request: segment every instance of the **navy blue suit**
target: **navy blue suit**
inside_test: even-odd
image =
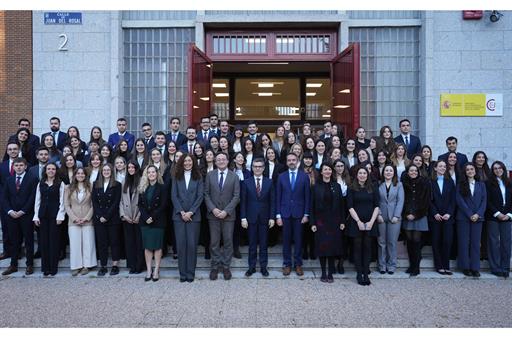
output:
[[[59,131],[58,134],[56,147],[61,151],[62,151],[63,147],[67,144],[68,138],[67,139],[67,134],[61,131]],[[41,141],[45,141],[44,140],[47,135],[53,135],[53,133],[51,132],[46,132],[48,133],[44,133],[41,137]],[[55,140],[54,143],[55,145]]]
[[[146,145],[146,149],[148,153],[156,146],[155,139],[152,135],[151,138],[148,140],[147,141],[145,137],[144,140],[144,144]]]
[[[457,167],[460,171],[464,165],[464,164],[468,163],[468,159],[466,155],[458,152],[456,152],[457,162]],[[438,156],[438,160],[442,160],[446,162],[448,165],[447,160],[448,162],[448,156],[450,152],[448,152],[444,154]]]
[[[187,140],[185,143],[180,146],[179,145],[179,150],[183,152],[183,153],[187,153],[187,154],[189,153],[189,149],[188,145],[189,141]],[[192,148],[192,152],[195,146],[195,143],[197,143],[197,140],[194,141],[194,146]]]
[[[291,257],[291,244],[293,240],[295,245],[294,252],[294,266],[302,266],[302,226],[301,221],[304,216],[309,215],[310,211],[311,196],[310,181],[308,175],[301,170],[296,170],[296,179],[294,188],[292,190],[290,179],[290,172],[286,171],[279,175],[276,191],[276,216],[279,214],[283,221],[283,265],[290,268],[292,264]]]
[[[117,132],[110,135],[109,136],[108,140],[108,144],[112,146],[113,149],[116,146],[120,140],[121,136]],[[135,138],[136,137],[128,132],[126,132],[123,137],[127,142],[128,144],[128,150],[131,152],[132,149],[134,144]]]
[[[487,204],[487,197],[486,188],[484,182],[476,181],[473,195],[463,196],[460,192],[460,188],[457,187],[456,193],[457,211],[456,215],[457,227],[458,255],[458,265],[461,270],[467,270],[480,271],[480,245],[482,230],[482,226]],[[477,222],[471,222],[470,217],[475,214],[478,214],[479,218]]]
[[[9,254],[11,245],[10,244],[7,222],[7,215],[5,211],[1,208],[0,217],[2,226],[2,230],[4,250],[3,249],[4,254]],[[2,207],[2,200],[4,187],[7,180],[11,175],[10,174],[9,159],[0,163],[0,207]]]
[[[253,270],[256,266],[257,252],[257,246],[259,240],[260,254],[260,268],[266,268],[268,263],[268,253],[267,249],[268,235],[268,221],[275,218],[275,193],[273,183],[271,179],[261,176],[260,185],[261,190],[258,196],[256,188],[255,178],[252,176],[245,179],[241,184],[240,209],[240,215],[241,219],[247,219],[249,225],[248,229],[249,239],[249,256],[248,260],[249,268]]]
[[[25,173],[19,190],[16,189],[16,174],[7,178],[3,191],[2,202],[2,211],[7,215],[6,219],[10,244],[11,266],[18,267],[18,257],[21,250],[21,243],[23,239],[25,240],[26,256],[26,266],[33,266],[34,244],[34,230],[32,221],[34,210],[35,192],[34,188],[37,184],[37,180],[33,178],[27,173]],[[24,215],[15,219],[7,214],[11,210],[16,211],[24,211]]]
[[[407,147],[407,157],[412,160],[413,155],[421,152],[422,145],[420,140],[419,137],[409,134],[409,145],[407,146],[406,144],[401,134],[394,138],[395,142],[405,144]]]
[[[213,136],[215,135],[212,131],[208,130],[207,134],[207,138],[205,141],[204,136],[204,132],[206,131],[200,130],[197,133],[197,141],[201,142],[205,147],[208,147],[209,145],[209,139]]]
[[[187,138],[186,135],[180,132],[178,132],[175,142],[177,148],[178,148],[182,145],[187,142]],[[166,140],[168,144],[172,139],[172,132],[169,132],[166,136]]]
[[[443,178],[443,191],[441,192],[436,179],[431,180],[431,189],[432,197],[428,216],[432,237],[432,248],[433,252],[435,269],[438,270],[442,269],[446,270],[450,269],[449,263],[454,231],[455,211],[456,199],[455,194],[455,185],[451,179]],[[442,215],[449,214],[450,216],[449,220],[438,221],[433,217],[437,214]]]

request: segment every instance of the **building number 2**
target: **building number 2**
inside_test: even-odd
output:
[[[60,43],[59,47],[59,51],[67,51],[68,49],[67,47],[68,39],[67,35],[63,33],[59,35]]]

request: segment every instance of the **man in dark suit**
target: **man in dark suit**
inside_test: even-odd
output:
[[[197,140],[207,147],[209,144],[209,138],[213,136],[214,134],[210,129],[210,118],[208,117],[203,117],[202,116],[200,126],[201,124],[201,130],[198,131],[197,136]]]
[[[189,126],[186,131],[186,135],[187,141],[179,147],[179,150],[185,153],[193,154],[194,147],[197,142],[196,135],[196,130],[192,127]]]
[[[466,155],[461,153],[457,152],[457,147],[458,141],[456,137],[452,136],[451,136],[446,139],[446,144],[448,151],[448,152],[439,156],[438,155],[438,160],[442,160],[446,162],[448,161],[448,156],[450,152],[454,152],[456,153],[457,161],[457,167],[458,167],[460,171],[464,165],[464,164],[468,163],[468,159]]]
[[[113,149],[119,142],[121,138],[123,138],[127,141],[128,145],[128,149],[131,153],[134,143],[136,137],[128,132],[127,131],[127,122],[125,118],[119,118],[117,121],[117,126],[118,132],[114,133],[111,134],[108,139],[108,144],[112,146]]]
[[[249,121],[247,127],[248,134],[244,139],[244,143],[246,139],[251,139],[255,145],[260,145],[261,143],[261,136],[258,132],[258,128],[257,123],[253,121]],[[242,148],[243,150],[243,146],[242,144]]]
[[[34,134],[31,133],[28,141],[32,150],[36,150],[40,145],[40,140],[38,136]],[[18,122],[18,129],[21,128],[26,128],[30,130],[30,125],[31,125],[29,120],[25,118],[21,118]],[[10,136],[8,140],[15,140],[17,139],[17,135],[15,134]]]
[[[234,138],[231,132],[230,131],[229,122],[226,120],[221,120],[219,126],[220,126],[219,131],[219,137],[226,137],[230,143],[232,143]]]
[[[294,243],[294,264],[297,275],[303,276],[302,261],[302,224],[308,223],[310,210],[310,182],[309,177],[303,171],[298,169],[298,156],[292,153],[288,153],[286,160],[287,160],[288,171],[282,173],[278,179],[276,191],[276,214],[277,224],[283,227],[283,275],[290,275],[292,265],[291,250],[292,240]]]
[[[332,122],[330,121],[325,121],[323,127],[324,133],[321,135],[319,139],[324,141],[324,142],[326,146],[326,150],[329,150],[332,146]]]
[[[155,138],[153,135],[152,127],[150,123],[146,122],[144,123],[143,123],[141,128],[143,133],[144,143],[146,146],[146,150],[152,150],[155,146]]]
[[[30,276],[33,272],[33,266],[34,244],[33,223],[32,221],[35,197],[35,192],[34,187],[37,183],[36,179],[32,178],[26,173],[27,163],[25,159],[21,158],[17,158],[14,162],[14,166],[15,174],[7,179],[3,192],[2,201],[2,209],[7,215],[7,223],[9,236],[11,240],[11,247],[10,251],[11,257],[11,261],[10,265],[1,275],[9,275],[18,271],[18,259],[21,249],[21,241],[24,239],[26,251],[26,269],[25,274]]]
[[[210,280],[216,280],[218,276],[218,272],[222,267],[224,280],[230,280],[232,276],[230,269],[231,262],[233,254],[233,234],[236,215],[236,207],[239,203],[240,191],[240,181],[237,175],[232,171],[227,169],[228,163],[228,155],[221,152],[215,156],[215,162],[217,169],[209,172],[206,176],[204,190],[204,199],[207,209],[207,217],[209,222],[210,234],[210,248],[212,258],[210,276]],[[223,243],[223,251],[220,246],[221,238]]]
[[[11,140],[7,146],[7,153],[9,158],[5,161],[0,164],[0,207],[2,207],[0,214],[1,222],[2,226],[3,244],[3,253],[0,254],[0,260],[2,260],[10,257],[11,245],[11,240],[9,237],[7,219],[8,215],[4,212],[3,205],[3,200],[1,199],[3,196],[3,191],[8,178],[15,174],[14,167],[14,161],[18,158],[20,146],[19,146],[18,142]]]
[[[240,209],[241,224],[243,228],[248,229],[249,247],[249,258],[248,260],[249,268],[245,274],[248,277],[256,272],[257,249],[258,243],[260,252],[259,256],[260,268],[261,273],[265,277],[269,275],[267,268],[268,260],[267,244],[268,238],[268,229],[274,227],[275,207],[275,201],[274,186],[272,180],[262,175],[265,167],[265,163],[263,158],[258,158],[252,161],[252,167],[253,175],[242,182],[241,188]]]
[[[45,141],[44,140],[47,135],[52,135],[54,140],[54,145],[61,151],[67,143],[67,134],[61,131],[60,130],[60,119],[57,117],[54,117],[50,118],[50,127],[51,131],[43,134],[41,137],[41,141]]]
[[[186,135],[180,132],[180,119],[176,117],[172,117],[169,124],[170,126],[170,131],[166,136],[166,140],[168,144],[170,141],[174,141],[176,145],[176,148],[179,149],[181,145],[185,144],[187,142],[187,138]]]
[[[416,154],[421,152],[422,145],[420,140],[417,136],[410,134],[411,126],[411,122],[407,119],[403,119],[399,122],[399,126],[401,134],[394,138],[395,142],[403,144],[406,146],[407,156],[410,160]]]
[[[164,132],[162,131],[157,131],[155,135],[155,142],[153,148],[157,148],[161,153],[163,155],[166,149],[166,136]],[[148,151],[151,150],[153,149],[148,149]]]
[[[220,137],[220,129],[218,123],[219,125],[218,115],[214,113],[213,113],[209,115],[210,127],[210,132],[214,135],[218,137]]]

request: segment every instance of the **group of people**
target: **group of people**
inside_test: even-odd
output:
[[[365,128],[355,130],[355,138],[345,137],[340,127],[327,120],[318,132],[307,123],[294,131],[287,120],[277,128],[273,137],[266,133],[258,133],[258,124],[250,120],[245,129],[237,125],[232,131],[228,122],[213,114],[201,119],[200,128],[188,127],[182,134],[178,117],[169,121],[170,132],[154,132],[149,122],[142,125],[142,137],[137,138],[127,131],[127,120],[118,118],[117,129],[105,142],[100,127],[92,127],[88,143],[81,139],[79,129],[74,126],[62,133],[58,116],[50,119],[50,131],[39,138],[30,132],[30,120],[20,119],[18,132],[9,138],[3,161],[0,165],[1,215],[4,249],[0,259],[11,257],[11,264],[1,275],[10,275],[18,270],[18,261],[24,248],[26,257],[26,276],[33,273],[33,259],[40,256],[43,276],[55,275],[69,245],[72,275],[86,274],[98,266],[98,276],[106,275],[110,249],[112,264],[110,275],[119,274],[119,260],[125,257],[131,274],[146,271],[145,281],[159,281],[161,257],[166,255],[169,246],[178,263],[180,282],[192,282],[195,278],[198,244],[205,246],[205,258],[211,259],[210,280],[216,280],[220,272],[225,280],[231,279],[231,259],[241,257],[239,248],[246,236],[249,245],[247,278],[255,274],[258,262],[261,275],[268,276],[268,247],[282,240],[283,275],[303,275],[303,259],[319,259],[322,272],[321,282],[333,282],[333,273],[344,273],[343,260],[353,260],[357,271],[357,283],[369,286],[370,261],[376,256],[379,273],[392,275],[397,269],[397,246],[400,235],[405,238],[409,260],[408,274],[416,277],[420,272],[421,250],[427,239],[431,239],[435,269],[440,275],[452,275],[450,260],[456,252],[459,269],[467,276],[480,277],[480,257],[488,259],[492,274],[507,278],[510,271],[512,211],[512,186],[504,163],[496,160],[490,167],[485,152],[477,151],[470,163],[464,154],[457,152],[457,138],[446,138],[447,152],[434,161],[431,148],[411,133],[411,122],[406,118],[399,122],[400,133],[394,136],[391,126],[383,126],[378,136],[367,139]],[[38,248],[34,253],[34,226],[37,232]]]

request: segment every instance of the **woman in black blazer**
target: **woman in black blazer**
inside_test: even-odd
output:
[[[487,249],[488,259],[492,274],[501,277],[509,278],[510,272],[511,246],[512,210],[512,184],[507,176],[508,172],[503,162],[499,161],[495,161],[491,166],[492,172],[486,183],[487,193],[487,209],[486,213],[487,227],[488,245]]]
[[[107,273],[108,247],[110,246],[112,257],[112,267],[110,275],[117,275],[119,272],[118,262],[121,254],[121,223],[119,211],[122,187],[120,183],[115,180],[114,175],[114,166],[108,163],[101,166],[98,178],[95,182],[92,194],[93,210],[93,220],[97,241],[97,247],[99,254],[101,267],[98,272],[98,276],[103,276]]]
[[[376,222],[379,211],[379,196],[378,189],[372,186],[369,172],[364,166],[357,166],[356,178],[352,183],[348,190],[347,197],[347,206],[349,210],[350,217],[347,232],[349,236],[353,237],[353,244],[354,260],[357,271],[357,282],[361,285],[370,285],[369,275],[369,265],[371,254],[372,237],[378,236],[378,228]]]
[[[149,165],[144,172],[139,187],[139,201],[140,217],[139,221],[142,235],[143,244],[145,251],[145,258],[147,270],[145,281],[153,280],[155,282],[159,280],[159,271],[162,254],[164,235],[164,230],[166,223],[165,215],[167,206],[168,194],[168,190],[165,186],[162,178],[157,167],[153,165]],[[155,260],[155,267],[152,272],[152,260],[153,256]]]
[[[441,160],[433,163],[433,167],[434,173],[431,179],[431,188],[432,196],[428,217],[432,236],[432,248],[434,259],[434,265],[437,272],[442,275],[452,275],[449,263],[450,259],[450,255],[453,239],[454,224],[455,218],[455,186],[447,171],[447,165],[445,161]]]
[[[279,175],[284,171],[285,171],[285,166],[283,164],[279,163],[276,150],[274,148],[270,148],[268,149],[267,150],[267,157],[265,163],[265,170],[264,168],[263,176],[269,178],[273,180],[274,184],[276,184]]]

